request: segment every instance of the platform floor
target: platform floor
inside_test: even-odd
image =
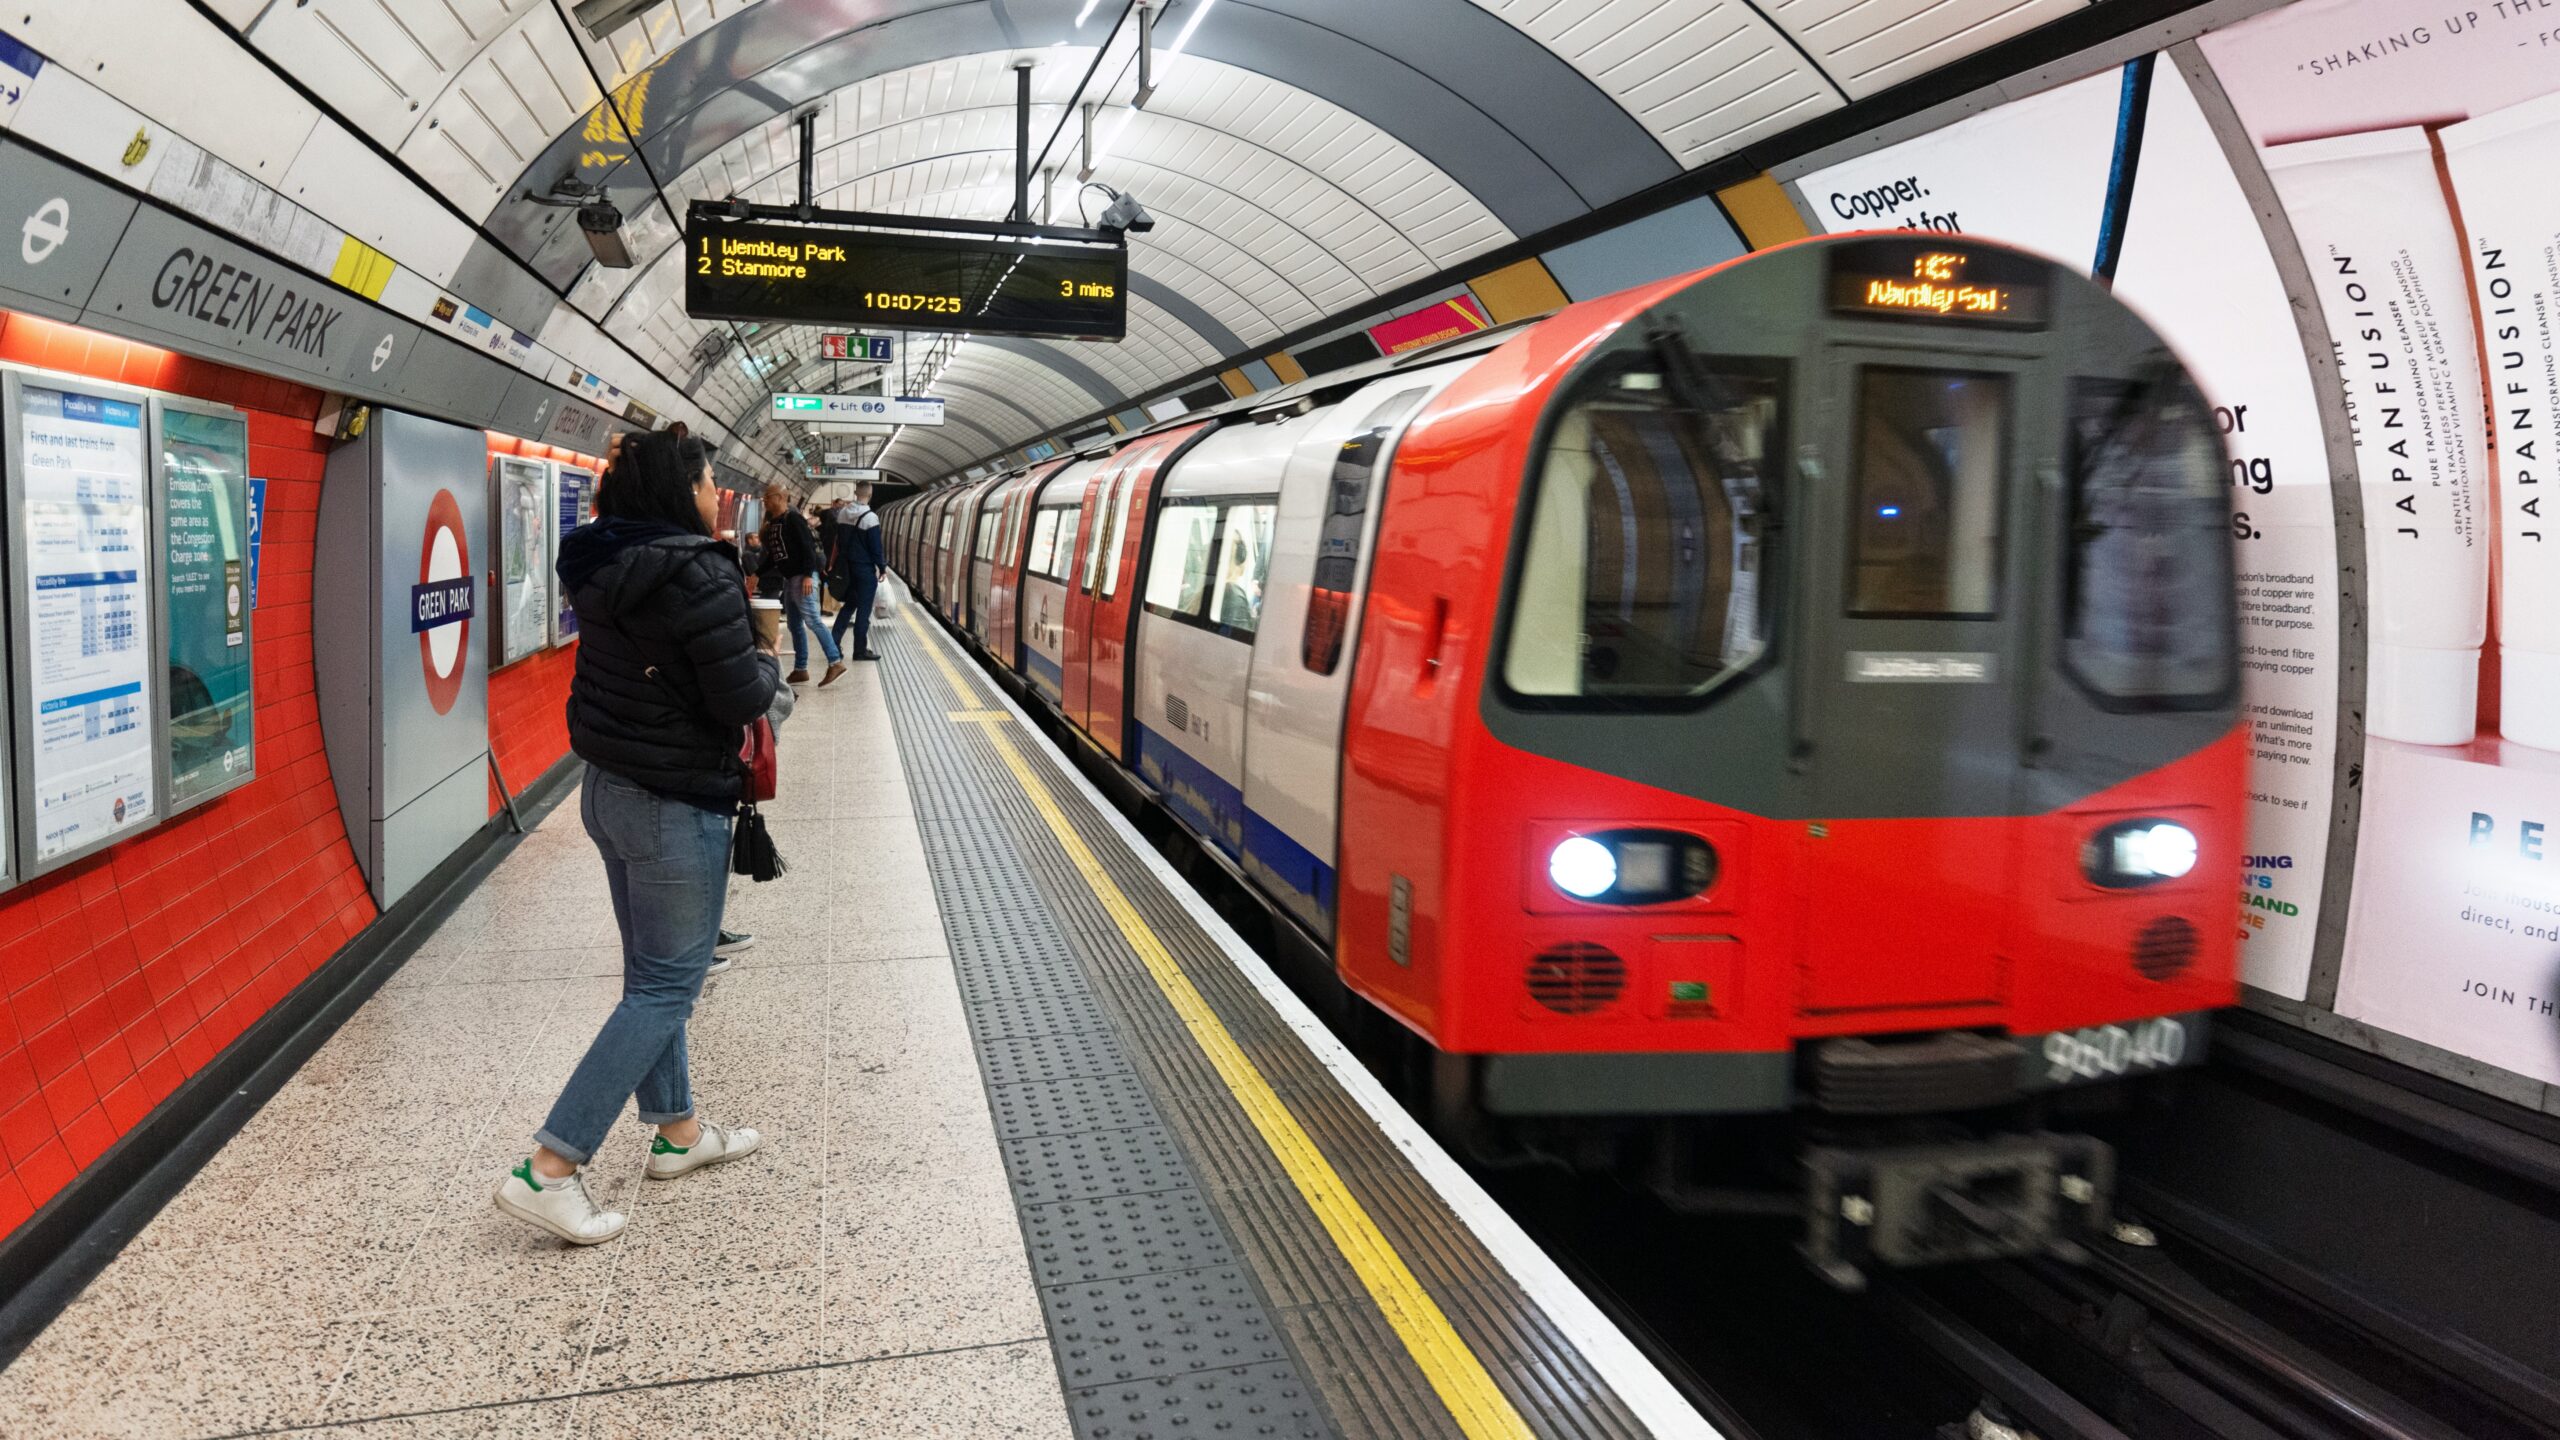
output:
[[[803,697],[783,735],[784,794],[768,811],[791,874],[733,889],[729,923],[760,942],[706,989],[690,1035],[702,1113],[764,1129],[764,1154],[669,1184],[642,1184],[645,1127],[619,1124],[594,1168],[596,1193],[634,1216],[621,1240],[580,1251],[496,1216],[486,1200],[617,996],[620,967],[599,864],[571,803],[552,810],[404,966],[0,1379],[0,1435],[168,1437],[282,1431],[413,1437],[717,1434],[866,1436],[1601,1436],[1713,1433],[1320,1033],[931,622],[910,609],[878,634],[889,660]]]

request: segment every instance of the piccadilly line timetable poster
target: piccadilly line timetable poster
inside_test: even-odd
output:
[[[148,548],[150,534],[142,403],[28,384],[19,388],[19,461],[25,534],[23,597],[29,608],[28,694],[21,699],[35,720],[29,744],[35,863],[48,862],[150,821],[155,813]]]

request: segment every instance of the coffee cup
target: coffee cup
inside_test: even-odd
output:
[[[776,599],[759,597],[750,599],[751,611],[760,647],[769,650],[778,649],[784,621],[782,601]]]

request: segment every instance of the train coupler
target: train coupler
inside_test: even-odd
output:
[[[1868,1270],[2051,1254],[2076,1259],[2082,1241],[2108,1233],[2115,1168],[2111,1147],[2091,1137],[2040,1132],[1938,1143],[1868,1148],[1812,1147],[1804,1154],[1807,1176],[1804,1253],[1817,1271],[1841,1289],[1862,1290]]]

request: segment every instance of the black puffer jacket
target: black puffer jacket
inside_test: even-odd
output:
[[[736,762],[745,723],[765,713],[780,681],[778,663],[755,649],[749,608],[737,560],[722,542],[661,525],[605,518],[563,536],[558,571],[579,619],[580,647],[566,714],[573,750],[592,765],[658,792],[712,809],[728,810],[741,794]],[[665,683],[647,673],[655,665]]]

